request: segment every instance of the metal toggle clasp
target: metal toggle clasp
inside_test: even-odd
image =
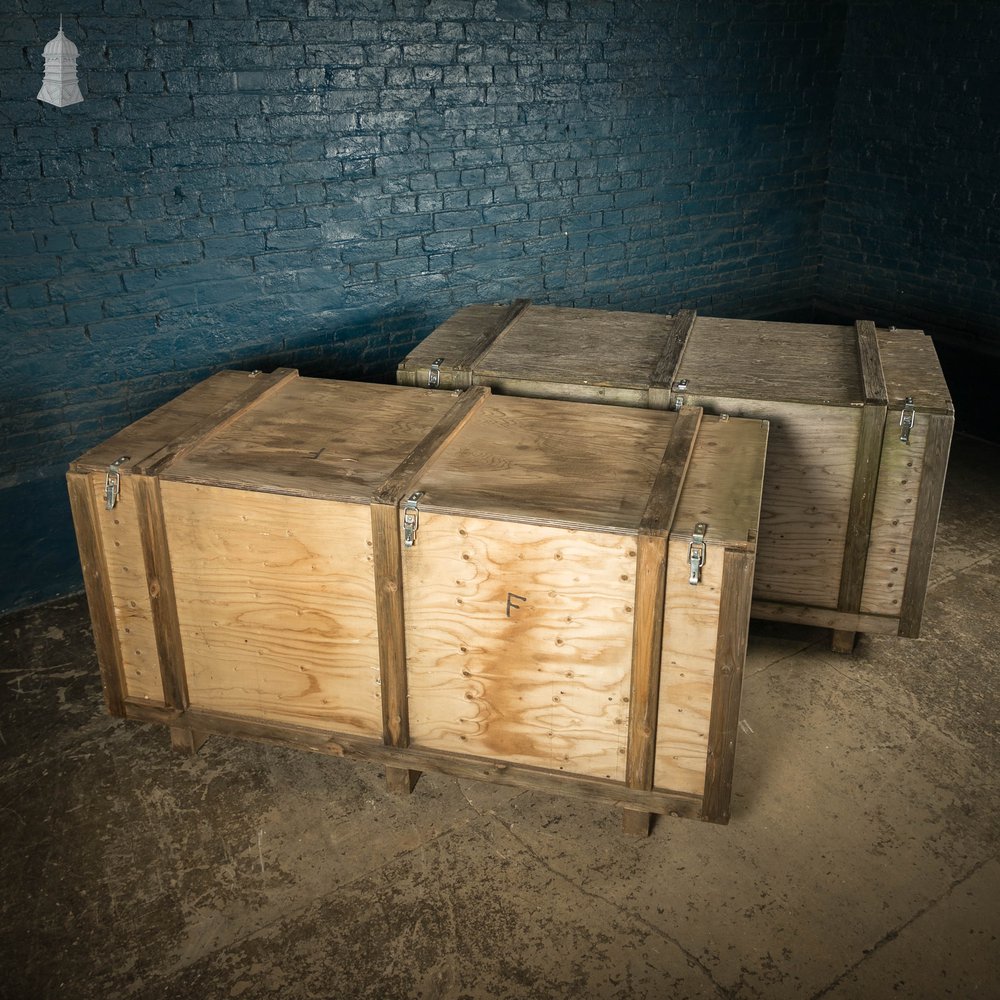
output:
[[[682,378],[675,382],[672,389],[676,393],[682,393],[686,391],[689,384],[688,379]],[[674,402],[674,409],[679,411],[683,407],[685,400],[683,395],[676,395]]]
[[[689,584],[698,586],[701,576],[701,570],[705,563],[707,549],[704,537],[707,531],[707,525],[699,522],[695,527],[689,549],[689,563],[690,569]]]
[[[439,386],[440,382],[440,367],[444,361],[444,357],[439,357],[434,360],[430,366],[428,374],[428,388],[435,388]]]
[[[915,406],[912,396],[907,396],[900,416],[900,441],[904,443],[909,444],[910,433],[913,428],[915,421]]]
[[[124,454],[110,464],[106,476],[105,488],[104,493],[106,510],[113,510],[116,505],[120,492],[120,466],[124,463],[128,461],[130,456]]]
[[[424,495],[423,492],[415,492],[405,501],[403,517],[403,536],[404,547],[413,547],[415,543],[415,538],[419,523],[419,513],[417,505],[420,499]]]

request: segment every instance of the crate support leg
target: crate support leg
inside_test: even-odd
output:
[[[174,750],[191,756],[196,755],[207,739],[209,734],[207,733],[180,726],[171,726],[170,731],[171,745]]]
[[[623,831],[626,835],[641,837],[648,837],[651,829],[653,814],[649,812],[628,808],[624,808],[623,813]]]
[[[387,766],[385,770],[387,788],[390,793],[400,795],[409,795],[413,790],[422,772],[400,767]]]
[[[857,636],[857,633],[853,631],[833,629],[832,631],[831,648],[833,652],[844,654],[849,654],[853,653]]]

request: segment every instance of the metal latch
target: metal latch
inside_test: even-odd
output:
[[[405,501],[403,517],[403,535],[404,547],[413,547],[415,543],[415,538],[419,523],[419,513],[417,505],[424,492],[415,492]]]
[[[689,584],[698,586],[701,576],[701,570],[705,563],[707,550],[704,538],[707,531],[707,525],[699,522],[695,527],[689,549],[689,563],[690,569]]]
[[[428,376],[428,388],[435,388],[439,386],[440,382],[440,367],[444,361],[444,357],[439,357],[434,360],[430,366]]]
[[[683,378],[674,383],[673,387],[674,393],[682,393],[687,390],[689,382],[686,378]],[[674,410],[680,410],[683,406],[685,401],[683,395],[679,395],[675,397],[674,404]]]
[[[909,444],[910,433],[914,425],[915,419],[915,406],[912,396],[907,396],[900,416],[900,441],[904,443]]]
[[[120,492],[120,466],[124,463],[128,461],[130,456],[124,454],[110,464],[107,470],[104,494],[105,498],[105,505],[107,510],[113,510],[116,505]]]

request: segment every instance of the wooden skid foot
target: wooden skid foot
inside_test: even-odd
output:
[[[171,744],[174,750],[190,755],[196,755],[207,739],[209,734],[174,725],[170,730]]]
[[[834,652],[845,654],[852,654],[854,649],[857,633],[853,631],[838,630],[834,629],[832,633],[831,647]]]
[[[641,837],[648,837],[650,832],[652,819],[652,813],[627,808],[623,810],[623,832],[629,835]]]
[[[422,772],[403,768],[386,766],[386,782],[388,790],[394,794],[408,795],[412,792]]]

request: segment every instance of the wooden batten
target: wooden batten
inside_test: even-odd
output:
[[[681,358],[697,316],[696,310],[680,310],[673,319],[670,329],[655,363],[650,377],[648,405],[653,408],[667,409],[672,407],[674,382]]]
[[[92,620],[93,632],[105,701],[109,714],[118,717],[126,716],[125,695],[126,690],[113,599],[100,536],[97,506],[94,499],[89,475],[71,472],[67,476],[69,496],[86,592]]]
[[[950,414],[930,414],[923,463],[924,468],[919,490],[913,535],[900,611],[899,635],[915,638],[920,634],[925,594],[937,529],[955,418]]]
[[[516,299],[512,304],[504,308],[494,322],[488,325],[476,336],[471,339],[465,352],[454,361],[455,368],[461,371],[474,371],[477,363],[483,355],[495,345],[510,329],[530,304],[529,299]]]
[[[715,669],[702,814],[706,820],[728,824],[738,728],[744,665],[746,657],[753,577],[753,555],[745,551],[726,549],[724,556],[724,568],[715,659]]]
[[[176,598],[159,481],[153,476],[141,475],[133,479],[146,577],[151,608],[164,698],[167,707],[183,709],[188,706],[188,698],[183,649],[178,618]]]

